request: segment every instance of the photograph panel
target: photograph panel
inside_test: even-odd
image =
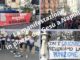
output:
[[[0,29],[0,59],[3,60],[39,60],[39,54],[40,42],[39,38],[40,34],[39,30],[33,30],[19,29],[10,30],[12,29],[8,30],[10,29]]]

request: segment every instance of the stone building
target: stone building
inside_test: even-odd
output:
[[[47,13],[51,13],[56,11],[58,7],[58,4],[59,0],[41,0],[41,14]]]
[[[5,0],[5,4],[10,7],[13,8],[19,8],[20,6],[20,0]]]
[[[80,6],[79,8],[80,2],[79,4],[80,1],[78,0],[41,0],[41,14],[48,13],[50,13],[54,12],[59,11],[64,15],[69,14],[76,12],[80,10]]]
[[[14,9],[19,8],[22,6],[26,7],[25,6],[25,5],[30,4],[32,0],[0,0],[0,4],[3,4],[8,6],[12,8],[16,8]]]

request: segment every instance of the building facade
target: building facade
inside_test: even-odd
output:
[[[22,7],[20,6],[25,7],[25,5],[30,4],[32,0],[0,0],[0,4],[4,4],[12,8],[19,8]]]
[[[52,13],[56,11],[58,7],[58,4],[59,0],[41,0],[41,14],[48,13]]]
[[[67,4],[70,8],[71,13],[79,11],[78,10],[78,0],[67,0]]]
[[[64,13],[69,14],[76,12],[80,10],[80,6],[79,8],[80,2],[79,4],[80,0],[41,0],[41,14],[46,13],[54,12],[59,11],[61,11],[62,14],[66,14]]]
[[[10,7],[13,8],[19,8],[20,6],[20,0],[5,0],[5,4]]]
[[[78,11],[78,7],[79,3],[78,2],[80,1],[76,0],[60,0],[59,3],[59,7],[62,11],[62,9],[67,13],[65,14],[70,14]],[[63,13],[64,13],[64,12],[63,11]]]

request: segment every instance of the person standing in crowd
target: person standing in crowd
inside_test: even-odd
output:
[[[76,21],[78,25],[78,29],[80,29],[80,18]]]
[[[7,35],[6,38],[6,42],[10,44],[11,41],[10,36]]]
[[[6,39],[3,34],[1,40],[2,38],[1,43],[2,46],[0,47],[3,49],[5,49],[5,43]]]
[[[32,31],[29,31],[28,38],[29,39],[28,43],[30,52],[32,52],[33,55],[34,53],[34,38],[32,36]]]
[[[29,49],[29,52],[35,53],[33,52],[34,50],[33,51],[34,48],[34,38],[32,37],[32,33],[33,32],[29,31],[29,34],[25,36],[25,47],[28,51]]]
[[[6,49],[10,49],[10,41],[11,43],[10,36],[8,35],[5,37],[6,41],[5,39],[6,43],[5,47],[6,45]]]
[[[28,49],[29,43],[29,38],[27,34],[24,39],[25,39],[25,49],[29,50]]]
[[[30,36],[29,39],[29,47],[30,53],[33,49],[34,45],[34,40],[32,36]]]
[[[19,41],[20,43],[20,49],[22,53],[24,49],[24,45],[25,39],[24,41],[24,36],[21,36]]]
[[[78,24],[77,17],[75,17],[71,20],[73,20],[72,25],[72,27],[70,28],[74,29],[78,29]]]
[[[14,49],[17,49],[16,45],[17,46],[17,43],[18,43],[18,37],[16,36],[16,37],[14,37],[14,41],[12,41],[13,42],[13,47],[14,47]],[[13,39],[12,40],[13,40]]]
[[[35,16],[36,12],[35,8],[34,7],[32,12],[32,16],[31,20],[32,18],[31,22],[33,22],[36,18],[36,14]]]
[[[15,38],[13,34],[11,34],[10,38],[10,42],[12,46],[13,47],[14,47],[13,42],[14,44]]]
[[[38,21],[39,12],[39,8],[37,6],[36,11],[36,18]]]
[[[1,34],[0,37],[0,51],[1,49],[1,42],[2,38],[1,40]]]

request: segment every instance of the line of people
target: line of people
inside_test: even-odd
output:
[[[80,16],[73,17],[72,20],[67,20],[67,21],[63,23],[60,22],[62,22],[61,18],[65,17],[63,16],[58,16],[54,18],[42,24],[41,23],[41,28],[46,27],[53,23],[56,25],[56,26],[51,29],[80,29]],[[56,23],[59,22],[62,24],[59,25]]]
[[[24,35],[14,36],[13,34],[4,36],[3,34],[0,34],[0,49],[15,49],[13,48],[18,49],[19,47],[19,50],[23,52],[27,50],[28,47],[29,49],[29,51],[35,53],[32,51],[36,49],[34,49],[34,44],[35,40],[33,36],[32,37],[32,33],[31,31],[28,35]],[[12,48],[9,47],[10,45],[11,47]]]

